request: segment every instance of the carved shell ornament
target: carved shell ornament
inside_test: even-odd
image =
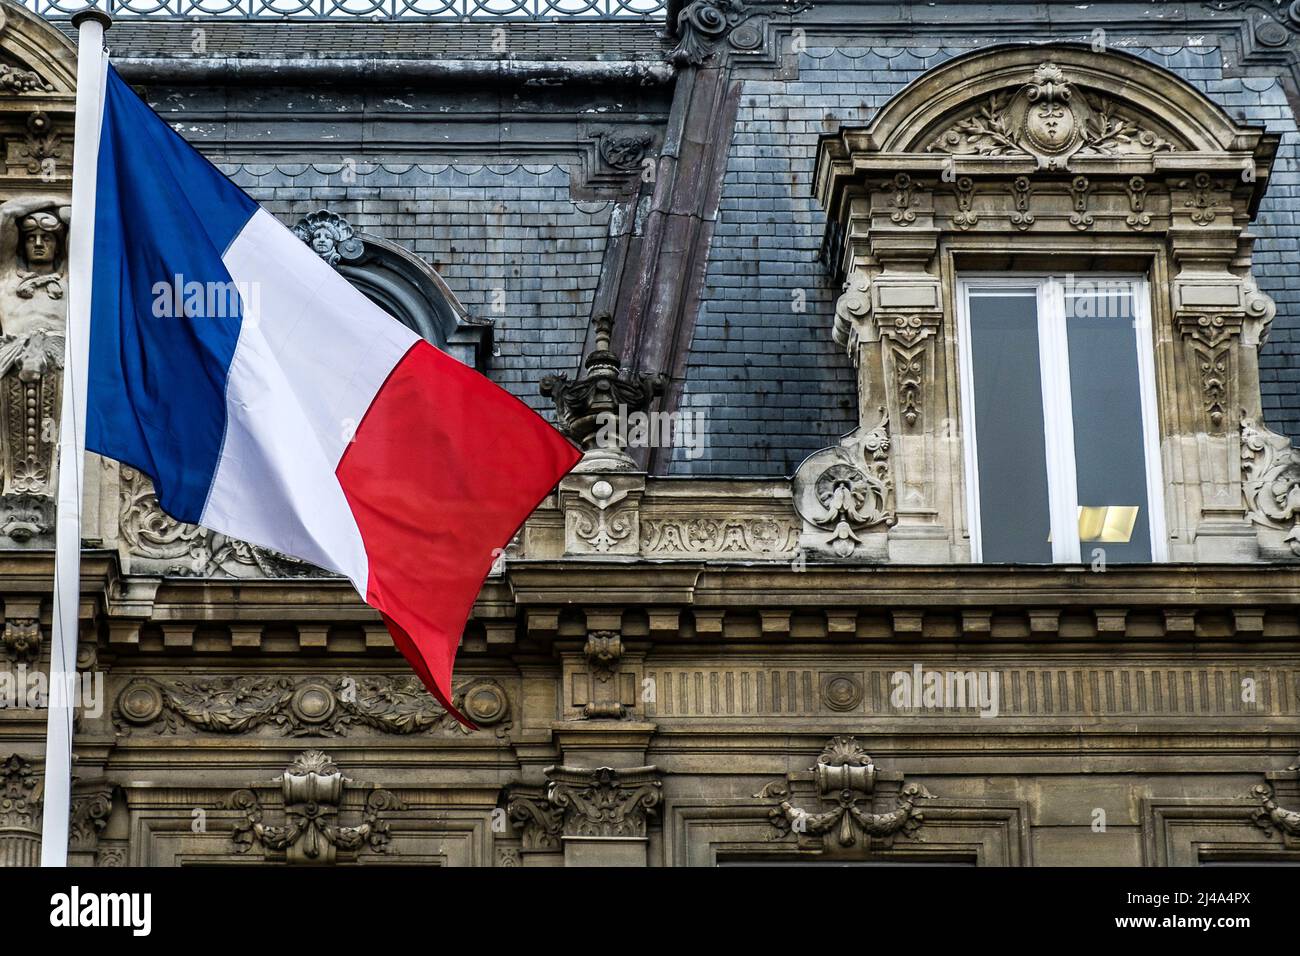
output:
[[[1031,81],[1017,89],[994,92],[974,112],[956,120],[929,145],[928,151],[987,157],[1028,155],[1036,158],[1040,169],[1067,170],[1074,155],[1146,155],[1162,151],[1174,151],[1177,147],[1107,98],[1087,95],[1082,89],[1074,86],[1060,67],[1048,61],[1037,67]]]

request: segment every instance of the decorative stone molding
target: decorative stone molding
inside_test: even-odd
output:
[[[605,165],[619,172],[640,172],[646,159],[651,155],[655,142],[655,134],[643,129],[624,130],[620,129],[606,129],[598,133],[598,152]]]
[[[328,264],[335,268],[342,260],[354,261],[360,258],[364,250],[351,224],[344,217],[323,208],[299,220],[292,228],[292,232]]]
[[[777,517],[739,518],[717,517],[663,518],[647,518],[643,515],[641,519],[641,554],[647,557],[674,557],[730,559],[769,559],[793,556],[798,547],[799,528],[791,522]]]
[[[49,92],[54,90],[54,86],[44,79],[35,71],[22,69],[5,64],[0,64],[0,92],[13,93]]]
[[[882,407],[880,423],[868,430],[857,429],[838,444],[813,454],[801,464],[793,479],[793,502],[795,510],[803,522],[800,547],[819,555],[843,559],[881,560],[886,556],[883,532],[896,521],[891,508],[893,483],[889,463],[890,434],[888,414]]]
[[[232,836],[237,852],[246,853],[255,846],[261,846],[270,858],[281,854],[289,864],[306,865],[334,864],[341,850],[350,855],[367,848],[376,853],[389,852],[390,827],[385,814],[406,809],[405,803],[385,789],[372,789],[366,799],[361,823],[355,826],[339,826],[338,821],[344,790],[354,782],[345,776],[323,751],[307,750],[298,755],[277,782],[281,783],[285,823],[277,826],[264,823],[265,813],[254,790],[242,789],[230,794],[222,808],[238,810],[244,818],[233,827]]]
[[[1277,832],[1293,837],[1300,837],[1300,811],[1284,809],[1275,801],[1273,788],[1265,784],[1254,786],[1251,792],[1253,798],[1259,802],[1260,806],[1252,815],[1252,821],[1271,837]]]
[[[560,841],[564,824],[564,815],[561,809],[550,804],[544,787],[515,786],[509,789],[507,801],[507,814],[514,827],[521,831],[523,851],[559,851],[561,847]]]
[[[815,812],[793,805],[793,774],[789,780],[770,783],[754,796],[760,799],[778,798],[780,802],[770,810],[769,818],[780,840],[792,835],[818,837],[833,833],[838,846],[844,848],[855,846],[861,840],[873,848],[889,847],[897,835],[912,836],[925,820],[916,805],[918,800],[933,797],[924,787],[914,783],[896,789],[896,808],[882,813],[871,812],[880,774],[866,751],[858,745],[854,737],[841,735],[831,738],[810,772],[820,804],[834,804],[829,810]],[[891,774],[893,782],[901,782],[901,774]]]
[[[1289,439],[1273,432],[1244,414],[1240,421],[1243,476],[1242,485],[1247,512],[1250,518],[1259,528],[1261,550],[1267,557],[1275,559],[1300,557],[1300,455]]]
[[[958,119],[935,139],[928,149],[935,152],[986,157],[1025,155],[1033,158],[1041,170],[1070,170],[1070,159],[1077,154],[1115,156],[1131,154],[1144,155],[1177,149],[1174,144],[1149,126],[1154,120],[1137,118],[1106,97],[1091,97],[1072,85],[1064,71],[1055,63],[1047,60],[1037,67],[1031,79],[1017,90],[995,91],[971,112]]]
[[[34,761],[20,754],[10,754],[0,765],[0,867],[21,866],[36,866],[39,861],[40,849],[41,815],[43,806],[43,780]]]
[[[677,19],[678,45],[666,55],[669,62],[682,66],[703,64],[713,53],[718,44],[725,39],[748,15],[745,4],[739,0],[694,0],[680,10]],[[743,39],[743,43],[753,43],[748,39]]]
[[[0,637],[7,659],[16,663],[32,664],[40,658],[43,639],[39,621],[35,618],[7,617],[4,623],[3,635]]]
[[[63,136],[57,130],[51,117],[45,111],[37,110],[30,113],[25,122],[25,137],[18,149],[19,156],[26,160],[26,171],[31,175],[46,174],[57,168],[54,160],[65,158]]]
[[[583,708],[584,717],[595,719],[618,719],[624,717],[626,709],[621,699],[622,682],[619,672],[619,663],[624,651],[621,638],[617,631],[592,631],[588,636],[583,652],[588,664],[589,684],[588,698]]]
[[[555,766],[545,770],[548,780],[547,801],[563,815],[562,835],[566,837],[645,838],[648,819],[653,816],[662,798],[658,767],[648,766],[617,770],[607,767],[589,769]]]
[[[98,848],[100,834],[104,832],[113,808],[112,787],[104,779],[90,783],[75,783],[72,799],[69,844],[72,851],[93,852]]]
[[[628,373],[620,368],[618,356],[611,349],[613,318],[607,313],[594,318],[595,336],[594,348],[583,361],[584,372],[577,380],[571,380],[563,372],[542,378],[540,392],[554,401],[558,428],[582,447],[585,455],[577,470],[584,471],[631,470],[635,467],[621,445],[618,429],[610,427],[622,416],[625,421],[631,414],[647,412],[652,402],[664,392],[668,382],[665,374]]]
[[[1167,511],[1170,559],[1177,561],[1254,561],[1261,552],[1242,505],[1237,443],[1230,418],[1240,408],[1261,417],[1256,350],[1276,309],[1250,276],[1252,238],[1245,231],[1267,186],[1279,140],[1275,133],[1240,125],[1204,95],[1171,75],[1122,52],[1099,53],[1079,45],[1009,45],[958,56],[923,75],[877,112],[869,127],[843,129],[820,142],[814,190],[829,216],[825,248],[836,256],[829,266],[846,282],[835,311],[834,336],[849,352],[857,368],[860,428],[870,428],[883,404],[892,428],[888,456],[896,521],[888,527],[883,553],[894,562],[966,560],[964,468],[954,293],[957,275],[1011,261],[1033,271],[1053,271],[1065,255],[1122,271],[1142,271],[1139,260],[1168,282],[1151,282],[1158,412],[1168,500],[1188,503]]]
[[[516,786],[510,788],[507,805],[508,817],[521,834],[523,851],[560,851],[565,839],[606,839],[645,840],[649,818],[655,814],[662,799],[658,768],[651,766],[617,770],[607,767],[588,769],[553,766],[544,770],[548,781],[545,787]]]
[[[52,510],[58,410],[64,352],[64,322],[69,202],[59,195],[24,195],[0,203],[0,479],[2,486],[0,513],[4,515],[1,529],[15,544],[44,543],[52,536]],[[30,163],[42,163],[57,147],[57,137],[51,140],[49,115],[35,112],[28,117],[28,132],[46,130],[40,143],[33,139],[29,147]]]
[[[637,554],[640,540],[640,505],[645,486],[645,475],[624,473],[594,474],[572,473],[561,481],[559,490],[560,502],[565,520],[565,553],[570,555],[619,556]]]
[[[459,723],[432,698],[414,676],[389,676],[295,679],[287,677],[234,676],[168,680],[137,678],[120,691],[113,709],[113,719],[120,733],[129,734],[135,728],[151,728],[159,735],[176,735],[184,730],[220,734],[245,734],[263,730],[283,736],[355,736],[366,731],[389,735],[434,734],[444,736],[461,736],[475,733]],[[460,683],[453,692],[452,704],[482,728],[492,727],[496,736],[504,736],[511,726],[509,700],[500,684],[490,679],[476,679]]]
[[[584,448],[583,460],[560,482],[559,501],[565,524],[565,553],[577,555],[632,555],[637,553],[641,542],[640,507],[646,480],[624,448],[623,424],[647,413],[651,404],[667,388],[666,374],[627,373],[620,368],[618,357],[611,349],[613,318],[604,313],[594,318],[595,344],[585,361],[582,377],[571,381],[566,374],[547,375],[541,382],[540,391],[555,402],[558,428]]]

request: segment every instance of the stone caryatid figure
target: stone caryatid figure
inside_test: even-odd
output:
[[[70,209],[65,199],[49,196],[21,196],[0,204],[0,375],[16,366],[31,367],[28,374],[38,374],[51,364],[61,368],[63,332],[66,318],[67,231]]]
[[[0,505],[0,534],[20,543],[49,532],[61,372],[64,360],[67,274],[67,242],[70,207],[65,197],[33,195],[12,198],[0,204],[0,435],[0,485],[4,498]]]

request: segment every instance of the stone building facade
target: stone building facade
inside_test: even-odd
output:
[[[107,37],[114,65],[168,121],[373,300],[564,427],[588,452],[504,551],[462,637],[454,700],[479,726],[462,728],[418,687],[376,616],[341,581],[285,556],[170,520],[132,468],[89,459],[71,861],[88,866],[214,863],[670,866],[768,862],[1175,865],[1300,862],[1300,402],[1300,9],[1270,0],[1144,4],[671,1],[667,8],[545,20],[418,17],[325,20],[122,15]],[[3,599],[0,864],[33,864],[39,853],[45,710],[34,688],[49,651],[54,476],[76,54],[58,4],[35,3],[48,19],[4,0],[0,48],[0,595]]]

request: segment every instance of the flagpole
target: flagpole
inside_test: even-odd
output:
[[[108,14],[93,7],[76,12],[70,20],[78,31],[78,54],[71,219],[68,252],[68,301],[59,439],[54,582],[41,854],[42,867],[67,866],[72,776],[72,737],[75,701],[72,689],[75,678],[79,623],[81,519],[84,467],[90,308],[97,162],[106,66],[103,35],[112,22]]]

